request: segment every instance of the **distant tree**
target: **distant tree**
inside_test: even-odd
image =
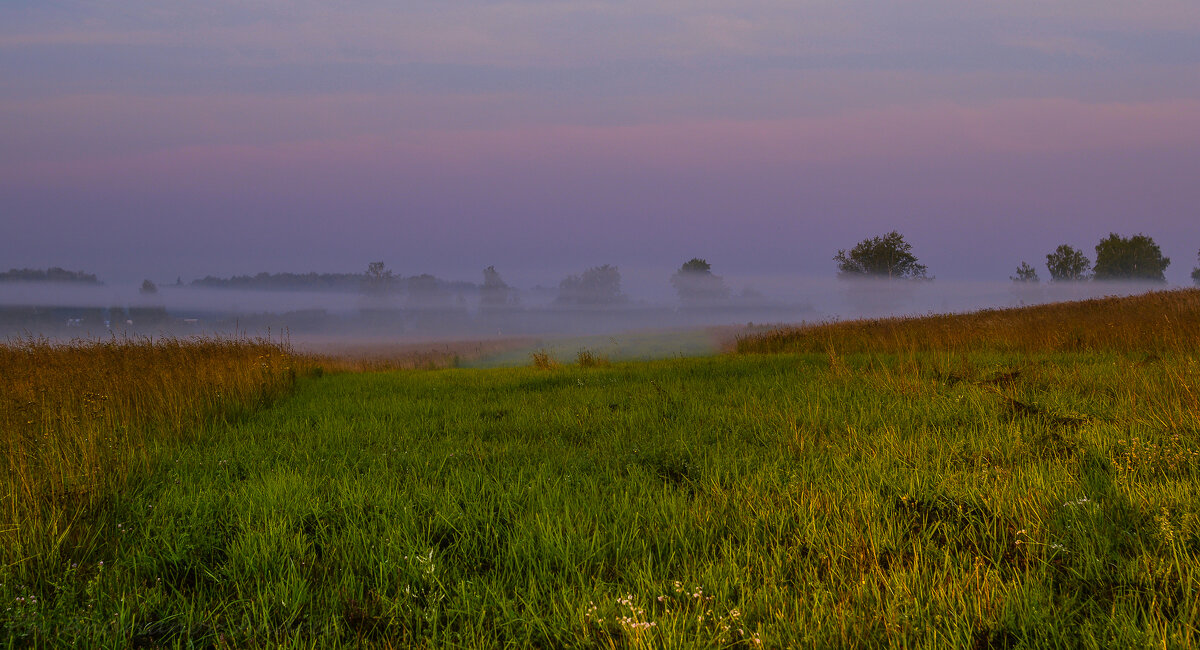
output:
[[[723,278],[712,273],[711,266],[706,260],[699,258],[692,258],[683,264],[671,277],[671,283],[677,293],[681,302],[685,305],[697,305],[722,301],[729,299],[730,291],[724,282]]]
[[[1111,233],[1096,246],[1096,262],[1094,268],[1094,278],[1100,280],[1143,280],[1165,282],[1164,270],[1170,265],[1170,259],[1163,256],[1159,247],[1153,239],[1140,233],[1128,238],[1121,237],[1115,233]]]
[[[156,294],[158,290],[157,286],[150,279],[145,279],[142,284],[139,291],[143,294]]]
[[[1198,286],[1200,286],[1200,251],[1199,250],[1197,254],[1198,266],[1192,271],[1191,276],[1194,282]]]
[[[489,266],[483,270],[483,283],[480,289],[480,306],[484,309],[491,309],[505,307],[515,302],[515,291],[504,282],[499,272],[495,270],[494,266]]]
[[[1035,268],[1023,261],[1016,269],[1016,275],[1010,277],[1011,280],[1015,282],[1037,283],[1040,281]]]
[[[1057,247],[1055,251],[1047,255],[1047,268],[1053,282],[1074,281],[1080,281],[1088,279],[1088,273],[1092,263],[1081,251],[1063,243]]]
[[[926,269],[911,252],[911,247],[896,230],[885,235],[863,240],[849,251],[839,250],[833,259],[838,263],[839,277],[845,278],[872,277],[896,279],[920,279],[926,277]]]
[[[601,266],[590,268],[578,275],[569,275],[560,282],[556,303],[580,305],[613,305],[627,301],[627,297],[621,292],[621,277],[617,267],[606,264]]]
[[[384,261],[369,262],[363,281],[363,291],[369,294],[381,294],[393,289],[397,279],[391,270],[387,269]]]

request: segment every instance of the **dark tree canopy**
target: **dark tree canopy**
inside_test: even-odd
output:
[[[1023,261],[1016,269],[1016,275],[1010,277],[1011,280],[1015,282],[1036,283],[1040,280],[1037,274],[1036,269],[1026,262]]]
[[[722,278],[712,273],[711,266],[706,260],[699,258],[692,258],[686,262],[671,276],[671,283],[682,303],[691,306],[722,301],[729,299],[730,293]]]
[[[873,277],[897,279],[917,279],[926,277],[926,269],[911,252],[911,246],[898,231],[893,231],[885,235],[863,240],[849,251],[839,250],[833,259],[838,263],[839,277]]]
[[[1111,233],[1096,246],[1096,262],[1094,268],[1094,277],[1099,280],[1143,280],[1165,282],[1164,270],[1170,265],[1170,259],[1163,256],[1159,247],[1153,239],[1140,233],[1128,238],[1121,237],[1115,233]]]
[[[1056,282],[1067,281],[1080,281],[1088,279],[1088,272],[1091,267],[1091,262],[1081,251],[1063,243],[1057,247],[1054,252],[1047,255],[1047,267],[1052,281]]]
[[[1197,256],[1198,266],[1192,271],[1191,276],[1194,282],[1198,286],[1200,286],[1200,251],[1198,251]]]
[[[148,279],[145,279],[142,284],[139,291],[143,294],[153,294],[157,293],[158,289],[155,283]]]
[[[560,304],[585,305],[612,305],[627,301],[627,297],[621,292],[621,277],[617,267],[605,264],[601,266],[590,268],[578,275],[569,275],[561,281],[556,302]]]

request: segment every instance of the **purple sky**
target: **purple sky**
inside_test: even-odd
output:
[[[270,271],[356,271],[379,259],[404,276],[424,272],[474,281],[490,263],[515,283],[554,285],[566,273],[609,262],[650,277],[700,255],[722,274],[833,276],[833,253],[869,236],[900,229],[933,275],[947,279],[1005,279],[1023,259],[1044,270],[1045,254],[1063,242],[1091,251],[1107,232],[1150,234],[1173,260],[1167,279],[1187,283],[1200,245],[1200,6],[1196,0],[1011,0],[1004,2],[845,0],[432,1],[290,2],[124,0],[120,3],[7,1],[0,13],[0,267],[80,268],[117,281]]]

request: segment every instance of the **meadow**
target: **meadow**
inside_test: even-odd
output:
[[[828,324],[745,336],[723,355],[623,362],[589,350],[540,355],[518,367],[347,372],[274,343],[171,342],[51,349],[20,341],[3,348],[5,469],[11,480],[0,594],[0,628],[7,646],[264,647],[1196,647],[1200,639],[1200,290],[975,314]],[[50,453],[37,445],[52,437],[58,450],[119,430],[112,452]],[[97,355],[116,368],[101,384],[87,383]],[[65,356],[51,365],[22,361],[33,354]]]

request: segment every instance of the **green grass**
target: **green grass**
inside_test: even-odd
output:
[[[547,339],[464,362],[462,366],[480,368],[500,368],[528,364],[533,353],[543,353],[560,363],[569,363],[576,360],[580,353],[584,352],[613,361],[626,361],[703,356],[717,353],[727,339],[732,339],[732,334],[725,334],[722,328],[697,328],[684,330],[659,330],[608,335],[596,335]]]
[[[916,646],[957,647],[1191,647],[1200,643],[1200,483],[1200,364],[1194,352],[930,352],[729,356],[582,367],[436,370],[302,378],[291,399],[236,423],[160,446],[151,468],[85,523],[91,535],[55,562],[5,573],[0,588],[0,622],[10,644],[106,646],[657,647]]]

